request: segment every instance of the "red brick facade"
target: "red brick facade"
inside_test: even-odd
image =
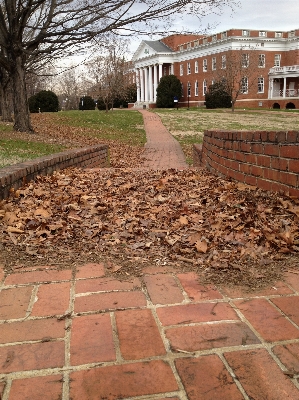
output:
[[[247,79],[247,90],[237,96],[236,107],[285,108],[299,108],[299,30],[286,32],[278,31],[255,31],[231,29],[227,31],[208,36],[198,35],[172,35],[157,41],[148,41],[142,42],[134,56],[133,61],[136,69],[140,102],[152,108],[155,103],[155,92],[157,80],[153,75],[157,73],[155,69],[159,67],[158,81],[163,75],[175,74],[183,84],[183,96],[180,100],[179,106],[204,106],[205,98],[204,94],[210,85],[226,76],[228,70],[232,70],[228,61],[239,54],[240,59],[244,56],[248,56],[248,65],[239,68],[239,80],[243,77]],[[154,84],[154,90],[150,87]]]

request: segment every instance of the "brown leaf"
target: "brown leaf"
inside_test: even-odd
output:
[[[48,218],[52,215],[46,210],[42,208],[39,208],[35,210],[34,214],[35,216],[39,216],[47,219]]]
[[[201,253],[206,253],[208,249],[208,246],[206,241],[204,240],[199,240],[201,241],[197,241],[195,245],[197,251]]]
[[[14,233],[19,233],[17,234],[24,233],[24,230],[22,230],[18,228],[12,226],[8,226],[7,228],[7,232]]]
[[[180,217],[179,221],[182,226],[184,226],[188,225],[189,222],[186,216],[180,216]]]

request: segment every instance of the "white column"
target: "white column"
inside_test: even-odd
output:
[[[268,96],[271,100],[273,97],[273,78],[270,78],[269,81],[269,91]]]
[[[174,66],[172,62],[171,65],[171,72],[170,70],[172,76],[174,73]]]
[[[135,70],[136,78],[137,94],[137,102],[140,102],[140,73],[139,69],[137,69]]]
[[[152,66],[149,66],[149,70],[148,68],[149,74],[149,101],[152,102],[153,102],[153,78],[152,73],[153,75]]]
[[[143,102],[144,100],[144,83],[143,74],[143,70],[144,69],[140,68],[140,101]]]
[[[144,78],[145,84],[145,92],[144,101],[147,102],[148,102],[149,97],[148,96],[148,69],[146,66],[144,69],[144,76],[145,80]]]
[[[284,77],[284,81],[283,92],[283,98],[287,97],[286,96],[286,77]]]
[[[163,67],[162,69],[163,65],[164,64],[159,64],[159,78],[158,78],[160,82],[161,77],[162,79],[163,73]]]
[[[158,84],[157,73],[157,65],[155,65],[153,66],[154,70],[154,89],[153,87],[154,91],[154,102],[156,102],[156,92]]]

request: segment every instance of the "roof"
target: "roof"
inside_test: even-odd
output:
[[[158,40],[156,41],[150,41],[144,40],[143,42],[147,44],[149,46],[155,51],[159,53],[163,53],[168,52],[166,53],[173,52],[173,50],[171,49],[162,42]]]

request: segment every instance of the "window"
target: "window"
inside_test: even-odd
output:
[[[187,75],[190,75],[191,73],[191,65],[189,61],[187,64]]]
[[[267,36],[266,31],[259,31],[259,36],[262,37],[266,37]]]
[[[281,57],[281,55],[279,54],[275,54],[274,61],[274,66],[276,67],[280,67]]]
[[[259,54],[258,65],[259,68],[264,68],[265,66],[265,54]]]
[[[180,51],[183,51],[184,50],[184,46],[182,45],[179,47]]]
[[[264,79],[263,77],[259,77],[258,80],[258,93],[264,93]]]
[[[208,68],[207,67],[207,59],[203,59],[203,72],[206,72]]]
[[[207,91],[207,82],[205,79],[203,82],[203,95],[205,95]]]
[[[197,80],[195,83],[195,96],[198,96],[198,91],[199,87],[198,82]]]
[[[243,77],[241,80],[241,87],[240,92],[243,94],[247,94],[248,92],[248,79],[247,77]]]
[[[183,64],[180,64],[180,76],[183,76]]]
[[[295,31],[290,31],[288,34],[289,39],[290,37],[294,37],[295,35]]]
[[[207,44],[207,38],[204,38],[203,40],[203,44]]]
[[[242,66],[243,68],[247,68],[249,65],[249,54],[242,54],[241,57],[242,57],[241,62],[242,62]]]
[[[221,62],[221,67],[222,69],[226,69],[226,55],[222,55]]]
[[[183,98],[184,96],[184,87],[183,83],[181,83],[182,95]]]
[[[213,35],[212,38],[212,42],[216,42],[217,40],[217,35]]]
[[[243,30],[242,32],[242,36],[250,36],[250,32],[247,30]]]
[[[213,57],[212,60],[212,70],[216,70],[216,57]]]
[[[168,75],[167,74],[167,69],[165,65],[164,67],[164,76]]]
[[[221,39],[226,39],[227,37],[227,32],[222,32],[221,35]]]
[[[187,49],[191,49],[191,43],[189,41],[187,44]]]
[[[195,73],[198,73],[198,61],[195,61],[195,67],[194,65],[195,69]]]
[[[187,97],[191,97],[191,86],[190,82],[188,82],[187,87]]]
[[[194,42],[194,47],[198,47],[199,45],[199,41],[197,40],[195,41]]]
[[[275,37],[278,38],[282,37],[282,32],[275,32]]]

